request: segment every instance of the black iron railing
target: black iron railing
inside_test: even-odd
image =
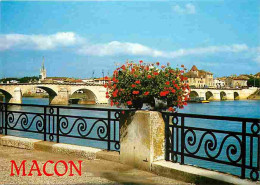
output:
[[[7,135],[15,135],[39,139],[46,141],[52,141],[84,145],[111,150],[120,150],[119,133],[119,121],[123,109],[93,108],[92,108],[57,106],[34,105],[28,104],[22,104],[0,103],[0,133]]]
[[[233,117],[211,116],[177,113],[168,113],[164,112],[163,115],[166,125],[166,154],[165,159],[168,161],[177,162],[181,164],[188,164],[233,174],[241,177],[242,178],[249,178],[255,181],[259,180],[260,161],[260,119],[238,118]]]

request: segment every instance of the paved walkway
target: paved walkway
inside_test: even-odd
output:
[[[71,156],[67,156],[45,152],[40,151],[20,149],[11,147],[0,146],[0,184],[188,184],[176,180],[163,177],[147,172],[131,168],[131,167],[117,163],[103,160],[88,160]],[[27,160],[26,169],[31,169],[31,160],[37,160],[37,161],[41,170],[44,163],[49,160],[53,160],[55,162],[62,160],[66,161],[72,160],[76,162],[78,160],[83,160],[82,167],[82,176],[74,175],[76,176],[68,176],[67,174],[61,177],[55,175],[55,176],[48,177],[43,175],[39,177],[34,175],[30,177],[26,176],[10,176],[11,170],[11,160],[15,160],[17,164],[21,164],[21,160]],[[53,165],[48,165],[51,169],[47,168],[46,172],[53,172]],[[64,169],[60,169],[61,173]],[[27,170],[26,173],[30,173]]]

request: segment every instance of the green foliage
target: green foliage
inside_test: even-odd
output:
[[[247,81],[247,85],[250,86],[260,87],[260,78],[256,78],[251,76],[249,80]]]
[[[7,83],[8,80],[9,82],[13,80],[15,80],[19,82],[20,83],[25,83],[34,82],[38,82],[39,78],[40,77],[34,76],[30,77],[26,77],[18,78],[4,78],[0,80],[0,82]]]

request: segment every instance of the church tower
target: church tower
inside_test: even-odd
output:
[[[40,75],[39,76],[40,80],[42,80],[46,79],[46,70],[44,66],[44,56],[43,59],[42,66],[40,70]]]

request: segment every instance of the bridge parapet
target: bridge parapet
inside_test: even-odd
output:
[[[0,92],[2,92],[5,96],[10,98],[6,98],[8,103],[22,103],[22,95],[29,90],[35,88],[39,88],[45,90],[49,95],[49,103],[52,104],[58,104],[65,105],[69,104],[69,99],[72,94],[78,90],[83,89],[89,90],[88,91],[88,97],[91,97],[91,102],[95,101],[97,103],[108,103],[108,99],[105,96],[106,89],[101,85],[85,84],[73,84],[69,83],[65,84],[41,83],[34,83],[30,84],[0,84]]]

